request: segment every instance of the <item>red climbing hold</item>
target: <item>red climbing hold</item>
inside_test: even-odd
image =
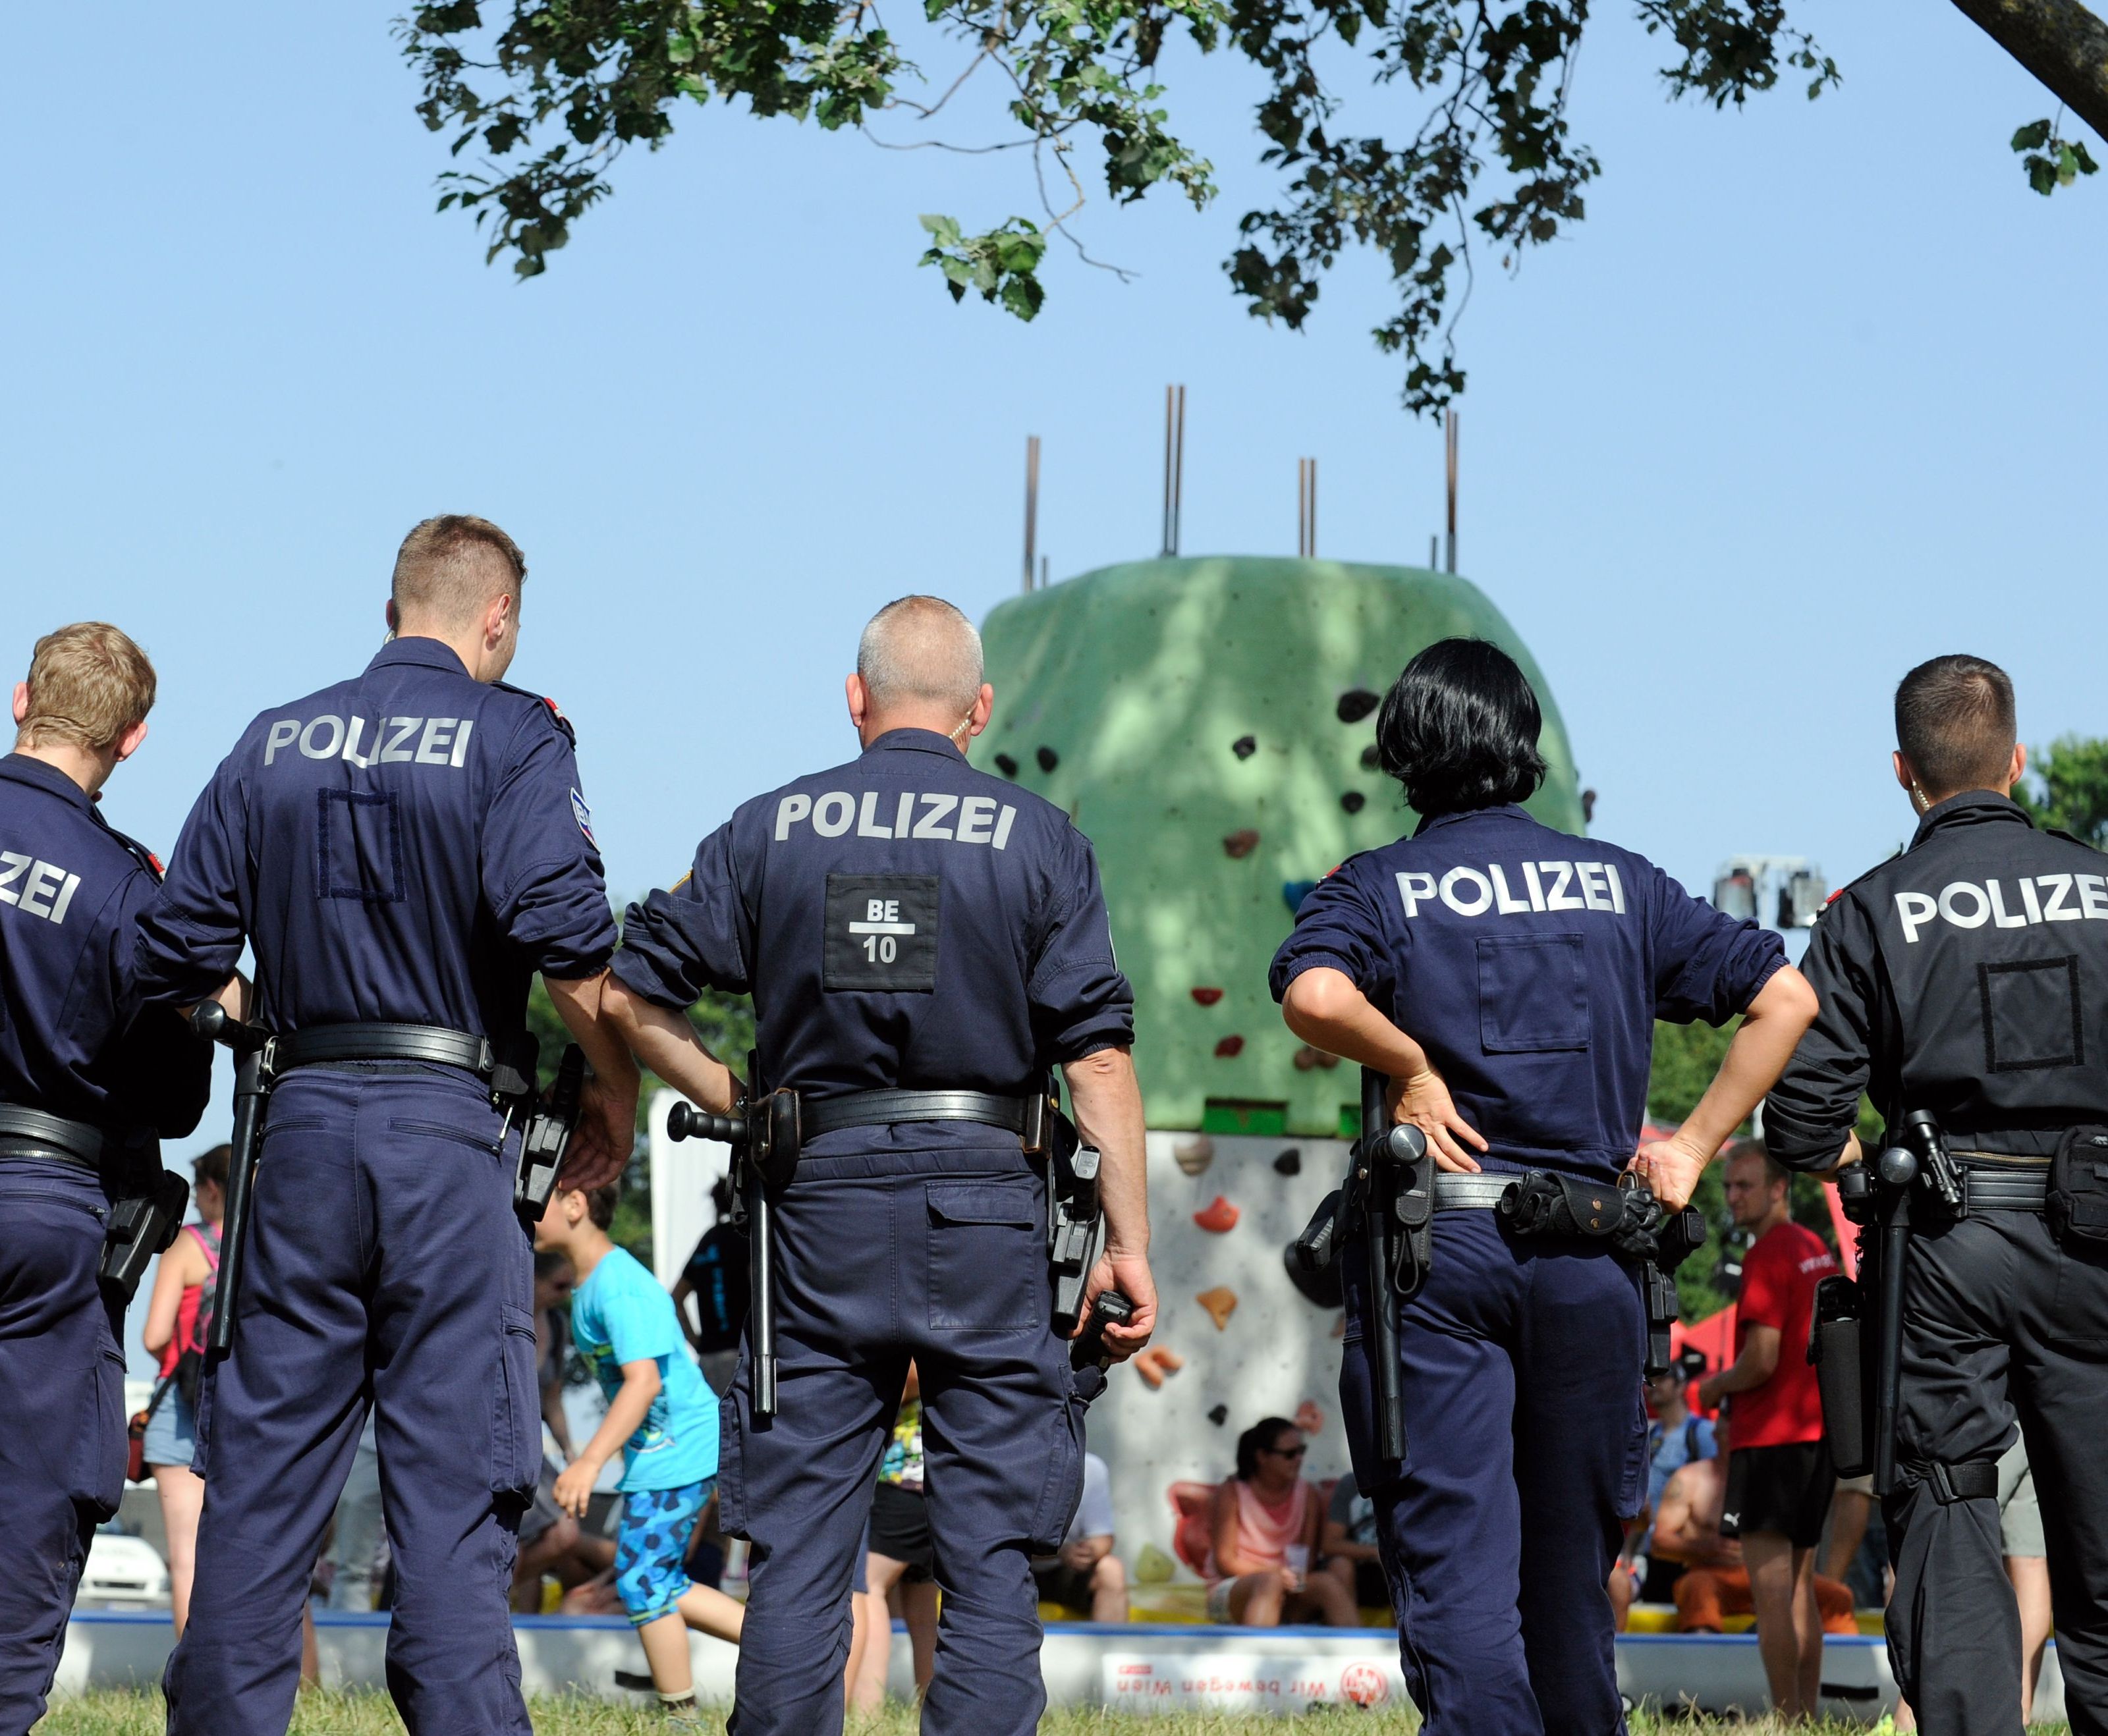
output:
[[[1207,986],[1196,986],[1191,990],[1191,997],[1199,1005],[1204,1007],[1214,1005],[1223,999],[1223,990],[1218,987]]]
[[[1241,1054],[1245,1041],[1241,1036],[1233,1034],[1221,1038],[1214,1046],[1214,1054],[1218,1058],[1233,1058]]]
[[[1242,829],[1226,835],[1222,840],[1224,851],[1232,859],[1241,859],[1251,854],[1260,841],[1260,834],[1255,830]]]
[[[1225,1234],[1234,1227],[1241,1217],[1240,1209],[1218,1194],[1207,1208],[1194,1214],[1194,1221],[1198,1227],[1212,1234]]]

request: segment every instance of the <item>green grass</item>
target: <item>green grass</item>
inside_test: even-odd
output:
[[[1050,1711],[1041,1728],[1046,1736],[1281,1736],[1282,1720],[1267,1716],[1134,1715],[1074,1710]],[[159,1692],[100,1693],[59,1702],[35,1729],[37,1736],[162,1736],[164,1715]],[[655,1711],[581,1699],[541,1697],[529,1702],[538,1736],[655,1736],[664,1727]],[[292,1726],[293,1736],[396,1736],[403,1729],[385,1694],[317,1692],[302,1696]],[[1315,1715],[1325,1722],[1351,1725],[1356,1736],[1411,1736],[1417,1724],[1411,1711],[1361,1714],[1338,1711]],[[1633,1736],[1671,1736],[1731,1728],[1726,1720],[1690,1720],[1637,1715],[1632,1720]],[[850,1721],[849,1736],[916,1736],[912,1709],[896,1706],[876,1719]],[[1794,1736],[1844,1736],[1863,1726],[1839,1724],[1795,1726]],[[1731,1725],[1745,1736],[1783,1731],[1786,1727],[1764,1720]],[[713,1710],[706,1720],[713,1729],[722,1726],[722,1710]],[[2065,1730],[2058,1726],[2034,1726],[2038,1731]]]

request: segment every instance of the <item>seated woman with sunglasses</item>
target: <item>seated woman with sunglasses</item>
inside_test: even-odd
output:
[[[1212,1621],[1259,1627],[1301,1623],[1352,1627],[1359,1617],[1345,1587],[1331,1575],[1311,1573],[1324,1507],[1318,1490],[1300,1475],[1306,1447],[1301,1432],[1289,1420],[1272,1416],[1247,1429],[1238,1439],[1236,1474],[1218,1487],[1210,1513],[1208,1614]]]

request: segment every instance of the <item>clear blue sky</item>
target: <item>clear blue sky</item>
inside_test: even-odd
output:
[[[431,209],[444,146],[420,127],[383,4],[117,8],[91,34],[66,7],[11,11],[0,42],[20,74],[1,121],[16,174],[0,267],[7,363],[0,404],[0,554],[17,670],[38,631],[88,615],[119,622],[150,649],[164,681],[151,743],[110,789],[111,818],[165,851],[209,770],[254,711],[356,669],[377,641],[390,554],[410,522],[439,510],[487,513],[517,535],[533,563],[517,680],[555,695],[579,725],[586,785],[619,894],[667,882],[741,796],[851,750],[838,691],[862,620],[892,595],[933,589],[980,616],[1016,587],[1024,436],[1046,440],[1043,538],[1057,577],[1155,550],[1162,385],[1190,387],[1186,551],[1292,551],[1295,458],[1321,460],[1321,553],[1417,562],[1440,515],[1440,434],[1396,408],[1397,370],[1367,340],[1386,296],[1368,267],[1344,272],[1300,337],[1249,319],[1218,269],[1263,182],[1236,69],[1173,57],[1173,93],[1226,186],[1205,214],[1169,200],[1086,218],[1092,246],[1143,273],[1132,284],[1056,259],[1047,311],[1029,327],[975,302],[956,309],[916,261],[924,209],[984,223],[1031,204],[1022,161],[904,153],[725,110],[689,111],[668,149],[624,164],[619,191],[536,283],[486,267],[468,223]],[[1565,712],[1601,830],[1700,884],[1732,849],[1804,852],[1841,883],[1893,848],[1910,822],[1885,766],[1893,681],[1921,656],[1966,647],[2014,672],[2027,740],[2108,730],[2101,670],[2104,350],[2090,330],[2108,263],[2108,186],[2034,196],[2005,141],[2050,101],[1953,10],[1881,0],[1806,10],[1846,79],[1815,105],[1783,90],[1737,114],[1669,105],[1651,72],[1662,53],[1615,7],[1592,25],[1579,70],[1575,125],[1605,162],[1584,226],[1510,281],[1484,273],[1464,329],[1462,565],[1532,644]]]

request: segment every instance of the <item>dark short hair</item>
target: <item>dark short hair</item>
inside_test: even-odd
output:
[[[1761,1140],[1745,1139],[1729,1145],[1723,1164],[1723,1175],[1727,1167],[1739,1160],[1754,1158],[1762,1162],[1767,1186],[1790,1183],[1791,1173],[1772,1156]]]
[[[537,1250],[534,1257],[534,1277],[538,1281],[553,1278],[559,1271],[573,1268],[574,1262],[567,1253],[557,1249]]]
[[[1534,794],[1547,770],[1538,746],[1543,717],[1537,697],[1518,664],[1499,647],[1483,640],[1451,637],[1427,646],[1408,663],[1384,699],[1377,720],[1376,744],[1383,770],[1402,784],[1409,805],[1423,817],[1518,802]]]
[[[1933,659],[1912,669],[1898,686],[1894,703],[1897,744],[1927,795],[1937,799],[2003,781],[2017,739],[2014,695],[2011,679],[2001,668],[1984,659],[1967,654],[1948,654]]]
[[[200,1183],[209,1181],[224,1189],[227,1184],[230,1169],[231,1146],[223,1144],[206,1150],[193,1161],[194,1180]]]
[[[591,1190],[587,1195],[588,1214],[592,1222],[605,1231],[610,1227],[619,1201],[621,1188],[619,1181]]]
[[[1236,1447],[1236,1477],[1248,1482],[1257,1475],[1259,1453],[1272,1448],[1284,1432],[1295,1432],[1298,1426],[1292,1420],[1273,1415],[1262,1419],[1240,1435]]]

